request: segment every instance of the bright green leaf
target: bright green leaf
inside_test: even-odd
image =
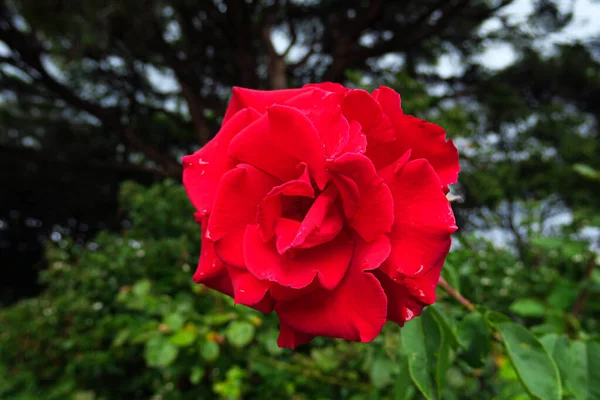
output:
[[[201,380],[203,378],[204,374],[205,373],[203,368],[196,366],[194,367],[193,367],[189,378],[191,383],[194,384],[198,384]]]
[[[205,360],[210,362],[214,361],[218,358],[220,353],[220,349],[219,344],[213,341],[207,341],[201,343],[199,347],[200,354]]]
[[[163,322],[164,324],[168,326],[170,330],[175,331],[181,329],[181,328],[185,322],[185,318],[180,314],[173,313],[166,316]]]
[[[171,364],[176,358],[178,354],[178,348],[174,345],[166,338],[163,336],[157,336],[146,342],[144,355],[148,365],[154,367],[165,367]]]
[[[174,335],[170,337],[170,342],[180,347],[186,347],[192,344],[196,340],[197,336],[196,332],[192,330],[178,330]]]
[[[509,356],[522,383],[528,392],[534,399],[547,400],[561,400],[562,390],[558,368],[540,341],[529,331],[524,327],[520,325],[512,323],[503,323],[496,326],[504,341]]]
[[[517,300],[511,304],[510,309],[512,312],[523,317],[540,317],[544,316],[545,312],[545,307],[543,303],[535,299],[527,298]]]
[[[229,324],[225,333],[227,338],[231,344],[237,347],[243,347],[249,344],[253,340],[255,332],[255,327],[250,322],[244,321],[234,321]]]

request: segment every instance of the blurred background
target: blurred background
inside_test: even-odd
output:
[[[462,173],[452,192],[462,199],[453,203],[460,228],[444,271],[445,279],[476,305],[505,313],[539,335],[565,334],[572,338],[591,337],[600,332],[600,273],[597,269],[600,225],[600,1],[589,0],[0,0],[0,395],[1,399],[422,399],[408,377],[397,326],[386,326],[382,335],[368,346],[321,338],[295,352],[276,348],[277,322],[190,282],[199,251],[199,231],[180,183],[181,157],[198,149],[217,133],[232,86],[266,89],[297,87],[309,82],[334,81],[370,90],[384,84],[401,92],[404,112],[441,124],[460,149]],[[481,337],[476,346],[454,352],[439,399],[528,399],[510,364],[488,337]],[[440,292],[437,308],[444,311],[459,336],[473,334],[461,306]]]

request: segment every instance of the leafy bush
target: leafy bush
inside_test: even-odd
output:
[[[232,299],[192,283],[191,277],[199,252],[198,229],[182,188],[170,180],[148,188],[129,183],[122,186],[122,204],[131,220],[131,228],[119,233],[101,233],[83,248],[66,239],[48,245],[47,254],[51,266],[42,274],[43,294],[0,311],[0,398],[15,399],[254,399],[277,398],[310,399],[470,399],[474,398],[525,399],[528,392],[535,398],[558,399],[561,394],[578,399],[598,399],[600,344],[591,334],[598,331],[598,303],[592,300],[600,285],[597,271],[586,282],[590,303],[578,316],[571,311],[583,288],[577,282],[595,260],[581,243],[564,237],[537,239],[530,252],[538,257],[536,269],[527,269],[512,252],[473,237],[461,238],[459,247],[451,253],[444,274],[446,281],[478,305],[469,311],[440,290],[440,301],[401,329],[390,323],[371,345],[320,338],[294,352],[277,348],[277,318],[233,303]],[[541,336],[541,342],[525,326]],[[514,324],[507,315],[524,324]]]

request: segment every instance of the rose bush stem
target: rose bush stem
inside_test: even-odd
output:
[[[474,312],[475,310],[475,306],[469,300],[464,297],[455,289],[450,285],[448,283],[442,276],[439,280],[439,285],[450,295],[456,299],[459,303],[466,307],[469,311]]]

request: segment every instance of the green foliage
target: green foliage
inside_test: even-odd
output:
[[[543,237],[535,241],[531,251],[543,258],[538,269],[523,273],[513,253],[479,239],[474,246],[460,246],[451,253],[445,276],[479,305],[476,312],[469,312],[441,291],[439,303],[425,309],[422,316],[407,323],[403,329],[387,324],[381,335],[368,345],[321,338],[295,352],[277,347],[278,323],[273,315],[263,315],[246,307],[233,304],[232,299],[190,282],[199,251],[198,230],[182,187],[170,181],[146,187],[130,183],[123,185],[121,201],[132,223],[130,228],[118,234],[101,233],[83,247],[66,238],[46,248],[51,265],[42,275],[43,294],[0,311],[0,398],[80,399],[149,398],[182,399],[212,398],[231,399],[261,398],[336,399],[466,399],[477,398],[522,399],[528,392],[542,399],[558,399],[560,370],[565,395],[578,399],[594,399],[598,392],[598,342],[584,332],[593,333],[598,321],[591,317],[572,319],[571,308],[581,289],[572,280],[579,276],[574,267],[588,265],[590,258],[576,253],[584,250],[577,241]],[[524,326],[507,323],[511,318],[501,313],[507,313],[541,335],[552,329],[553,334],[541,337],[541,343]],[[511,286],[505,279],[518,275]],[[464,237],[460,243],[476,243]]]

